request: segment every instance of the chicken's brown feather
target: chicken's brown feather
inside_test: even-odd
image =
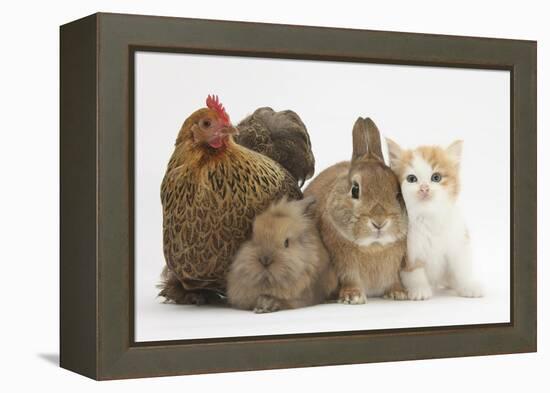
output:
[[[252,151],[231,142],[225,151],[206,160],[197,158],[197,154],[189,148],[178,152],[178,148],[171,159],[161,187],[161,197],[163,206],[164,248],[165,258],[170,269],[179,279],[186,290],[208,289],[221,292],[225,291],[225,277],[232,259],[239,247],[250,236],[253,218],[259,213],[265,210],[270,203],[286,195],[291,199],[300,199],[302,195],[295,179],[280,165],[264,155]]]

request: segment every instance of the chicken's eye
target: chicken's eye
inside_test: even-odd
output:
[[[203,119],[201,123],[202,127],[207,128],[209,128],[211,125],[211,121],[208,119]]]
[[[289,246],[289,240],[288,238],[286,239],[285,240],[284,244],[285,248],[288,248]]]
[[[352,184],[351,193],[352,198],[355,199],[359,199],[359,194],[360,190],[359,185],[358,183],[354,181]]]

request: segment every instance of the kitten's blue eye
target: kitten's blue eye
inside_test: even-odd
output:
[[[436,172],[431,176],[431,181],[434,182],[438,183],[439,182],[442,180],[442,175],[440,173]]]
[[[418,178],[414,175],[411,174],[406,177],[407,182],[412,183],[413,183],[417,182]]]

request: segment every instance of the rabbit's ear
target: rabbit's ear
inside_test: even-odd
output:
[[[365,123],[367,138],[368,151],[371,156],[380,160],[380,161],[384,161],[382,152],[380,132],[374,122],[369,118],[365,119]]]
[[[353,148],[352,161],[360,158],[366,155],[368,151],[367,144],[367,131],[365,125],[364,119],[360,117],[356,121],[354,125],[352,133],[353,139]]]
[[[308,214],[313,208],[317,202],[316,198],[313,196],[309,196],[299,201],[300,205],[303,214]]]

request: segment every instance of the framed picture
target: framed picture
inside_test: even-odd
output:
[[[99,13],[61,26],[61,366],[95,379],[110,379],[528,352],[536,351],[536,41],[510,40]]]

